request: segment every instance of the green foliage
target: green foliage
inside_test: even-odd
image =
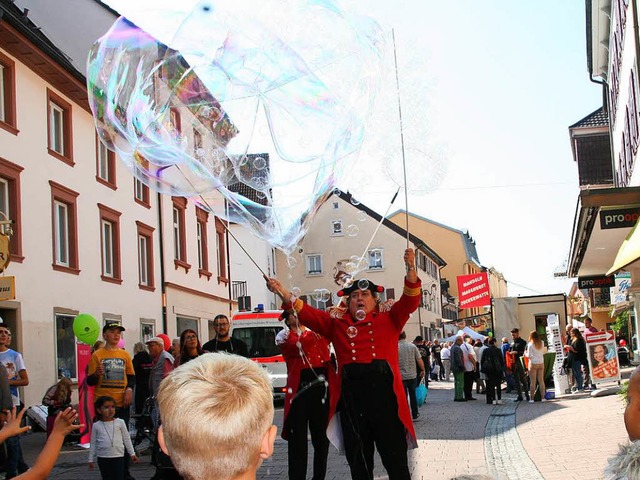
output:
[[[618,393],[622,398],[625,404],[625,406],[628,402],[628,398],[627,398],[629,382],[628,380],[622,382],[620,389]]]
[[[626,311],[621,313],[616,317],[616,321],[612,324],[611,328],[616,332],[617,337],[625,338],[629,338],[628,323],[629,325],[629,313],[630,312]]]

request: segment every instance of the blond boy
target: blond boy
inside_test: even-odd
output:
[[[221,480],[253,480],[262,461],[272,455],[276,432],[276,426],[272,424],[274,415],[271,383],[265,371],[252,361],[243,357],[221,353],[203,355],[179,367],[163,380],[159,390],[158,399],[162,424],[159,434],[159,442],[162,450],[170,456],[175,467],[186,480],[216,479]]]

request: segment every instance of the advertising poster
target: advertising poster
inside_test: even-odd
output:
[[[621,379],[620,369],[614,332],[612,331],[605,331],[601,332],[586,333],[585,337],[591,378],[592,382],[596,384],[601,382],[618,381]]]
[[[88,386],[86,380],[88,367],[91,357],[91,346],[81,343],[77,343],[77,361],[79,403],[79,417],[80,423],[86,426],[81,432],[82,434],[80,444],[89,444],[90,440],[91,429],[93,414],[93,388]]]
[[[457,276],[459,300],[459,308],[464,309],[491,305],[491,301],[488,277],[486,272],[481,273]]]

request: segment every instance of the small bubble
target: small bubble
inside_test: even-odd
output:
[[[367,290],[369,287],[369,281],[365,279],[360,279],[357,285],[360,290]]]
[[[321,403],[324,404],[325,404],[325,399],[323,399],[325,398],[321,399]]]
[[[298,287],[293,287],[291,291],[294,296],[299,297],[301,294],[301,289]]]
[[[325,376],[321,374],[321,375],[318,376],[318,380],[320,381],[324,381],[325,380]]]
[[[294,393],[293,392],[292,388],[288,388],[287,392],[290,394]]]
[[[287,263],[290,269],[291,268],[295,268],[297,265],[297,260],[292,256],[288,256],[287,259]]]
[[[363,320],[366,318],[366,314],[365,311],[360,309],[356,311],[356,319],[359,321]]]
[[[263,199],[266,198],[266,193],[265,193],[261,191],[257,191],[256,193],[256,197],[259,199]]]
[[[323,303],[325,303],[329,301],[331,295],[328,289],[321,288],[323,289],[318,289],[318,302]]]
[[[297,341],[299,342],[296,342],[296,347],[300,349],[302,348],[301,342]]]
[[[206,150],[203,148],[199,148],[195,150],[197,151],[195,152],[197,157],[204,157],[206,154]]]
[[[356,206],[360,204],[360,202],[355,198],[353,197],[352,196],[350,201],[352,205]]]
[[[264,169],[266,166],[266,162],[265,158],[261,157],[256,157],[253,162],[253,165],[255,169],[260,170]]]
[[[338,188],[334,188],[333,193],[334,195],[339,196],[341,195],[341,190]]]
[[[358,226],[354,224],[347,225],[346,232],[349,237],[353,237],[357,236],[359,232],[359,228]]]
[[[357,221],[363,222],[367,219],[367,215],[365,211],[361,210],[356,214]]]

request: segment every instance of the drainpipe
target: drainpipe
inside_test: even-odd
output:
[[[162,320],[163,332],[166,334],[168,330],[167,313],[166,284],[165,286],[165,266],[163,232],[162,194],[158,192],[157,194],[158,210],[159,247],[160,265],[160,280],[161,288],[162,310]]]

